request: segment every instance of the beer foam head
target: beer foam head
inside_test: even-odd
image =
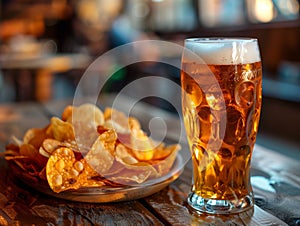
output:
[[[191,56],[194,54],[187,54],[187,51],[191,51],[197,55],[207,64],[225,65],[236,64],[245,64],[252,63],[260,61],[260,54],[258,44],[256,39],[222,38],[193,38],[185,40],[185,44],[186,50],[184,54],[184,60],[189,61],[194,61],[195,57]]]

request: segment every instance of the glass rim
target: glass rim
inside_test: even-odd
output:
[[[202,43],[223,43],[240,42],[257,42],[257,38],[249,37],[190,37],[192,38],[187,38],[184,40],[185,42]]]

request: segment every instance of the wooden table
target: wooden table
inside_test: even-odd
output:
[[[187,206],[186,199],[190,189],[192,172],[190,162],[185,166],[185,170],[178,179],[157,193],[145,198],[117,203],[107,203],[103,204],[83,203],[61,200],[38,192],[25,185],[13,177],[4,159],[0,157],[0,225],[300,225],[300,162],[289,158],[257,145],[255,149],[252,164],[252,183],[255,195],[255,205],[254,210],[231,216],[213,216],[191,212]],[[49,118],[54,115],[60,115],[64,107],[73,100],[45,104],[33,103],[25,103],[0,105],[0,147],[2,151],[9,141],[9,137],[13,134],[21,138],[26,130],[33,127],[43,127],[49,123]],[[143,122],[154,116],[164,117],[166,123],[169,127],[168,132],[168,140],[175,136],[178,129],[178,117],[145,104],[138,104],[133,113]],[[111,97],[101,98],[101,104],[106,105],[111,101]],[[121,107],[126,107],[126,98],[123,99]]]

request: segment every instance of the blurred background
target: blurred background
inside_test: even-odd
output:
[[[263,106],[258,143],[265,145],[288,155],[299,158],[300,151],[300,35],[299,0],[138,0],[0,0],[0,103],[6,103],[32,101],[41,102],[73,97],[77,84],[90,63],[102,54],[115,47],[134,41],[152,39],[170,41],[182,45],[185,38],[192,37],[220,36],[255,37],[259,39],[264,70],[263,87]],[[131,65],[116,72],[104,87],[106,92],[116,92],[132,81],[142,76],[156,75],[166,77],[179,84],[179,70],[170,66],[152,62]],[[179,96],[166,89],[163,84],[148,84],[148,88],[171,94],[175,99]],[[151,99],[144,100],[172,112],[172,107],[162,100]],[[180,53],[168,52],[163,56],[170,59],[180,60]],[[105,67],[118,67],[112,63],[108,63]],[[88,84],[85,89],[90,89]],[[149,54],[153,54],[149,48]]]

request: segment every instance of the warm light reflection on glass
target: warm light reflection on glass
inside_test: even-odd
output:
[[[243,1],[239,0],[198,0],[199,12],[199,18],[200,22],[203,26],[210,27],[225,25],[229,26],[230,25],[239,25],[244,23],[245,16],[243,10]]]

